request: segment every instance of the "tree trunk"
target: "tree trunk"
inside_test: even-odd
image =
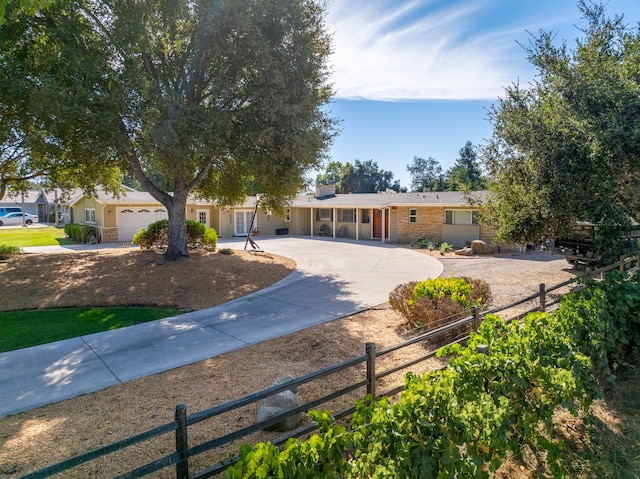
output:
[[[168,217],[168,248],[164,255],[165,260],[172,261],[187,257],[189,256],[187,241],[188,237],[186,222],[186,197],[182,198],[174,197],[171,205],[167,205]]]

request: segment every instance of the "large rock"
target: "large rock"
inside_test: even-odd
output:
[[[296,388],[291,388],[280,392],[264,399],[258,410],[257,417],[257,422],[261,422],[283,414],[300,406],[299,400],[296,394]],[[286,431],[294,429],[301,422],[301,413],[296,413],[282,421],[266,428],[264,430],[275,431]],[[272,385],[273,386],[279,385],[295,379],[290,375],[286,375],[276,379]]]
[[[454,251],[455,256],[456,255],[465,256],[472,256],[475,254],[474,253],[473,249],[469,247],[465,247],[465,248]]]
[[[491,254],[494,252],[494,248],[491,246],[480,240],[474,240],[471,244],[471,249],[477,254]]]

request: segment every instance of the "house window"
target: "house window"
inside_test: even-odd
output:
[[[285,209],[284,220],[286,222],[290,222],[291,220],[291,208],[287,208]]]
[[[206,225],[208,223],[207,218],[207,211],[201,211],[198,211],[198,222]]]
[[[333,218],[332,213],[332,209],[324,208],[318,208],[320,209],[316,209],[316,221],[332,221]]]
[[[361,222],[364,224],[368,224],[370,221],[370,210],[366,209],[362,210],[361,211]]]
[[[88,208],[86,209],[85,210],[85,223],[96,223],[96,219],[95,210],[94,208]]]
[[[445,224],[468,225],[475,225],[479,224],[479,211],[463,210],[445,210]]]
[[[338,222],[349,223],[355,223],[355,209],[342,209],[338,210]]]
[[[415,209],[410,209],[409,212],[409,223],[416,223],[417,221],[417,210]]]

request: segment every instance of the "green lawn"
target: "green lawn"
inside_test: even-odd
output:
[[[0,313],[0,352],[4,352],[47,343],[103,331],[111,330],[180,314],[185,311],[174,309],[146,308],[79,308],[77,309],[64,309],[5,312]]]
[[[6,227],[0,228],[0,244],[22,247],[78,244],[74,241],[65,237],[64,228],[50,226],[52,227],[38,227],[8,228]]]

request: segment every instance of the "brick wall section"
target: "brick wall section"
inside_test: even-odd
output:
[[[438,242],[442,241],[442,228],[444,221],[444,207],[418,207],[414,208],[402,207],[398,207],[397,214],[397,241],[400,243],[414,243],[417,237],[423,237],[434,242]],[[409,223],[409,209],[417,209],[416,223]]]

